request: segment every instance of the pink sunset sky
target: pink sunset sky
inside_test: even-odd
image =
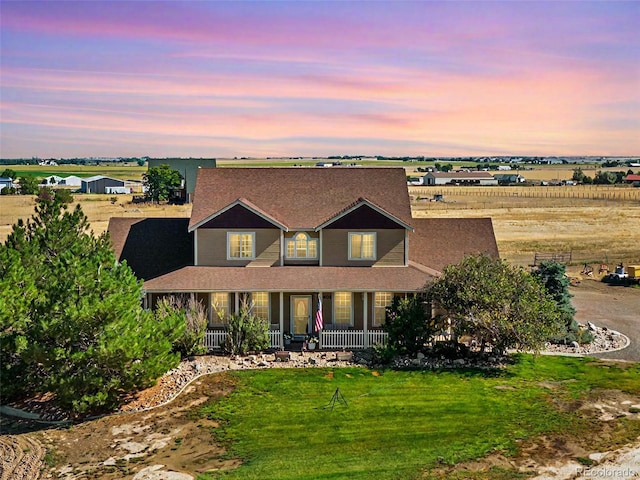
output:
[[[109,156],[196,157],[371,155],[475,156],[480,155],[639,155],[640,148],[640,2],[453,2],[316,1],[312,2],[156,1],[1,1],[0,158]]]

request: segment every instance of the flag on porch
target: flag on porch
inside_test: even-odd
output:
[[[322,301],[322,299],[320,293],[318,296],[318,306],[317,311],[315,317],[315,331],[318,332],[322,330],[323,328]]]

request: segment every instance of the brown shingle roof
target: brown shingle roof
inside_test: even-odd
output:
[[[419,291],[433,275],[412,267],[382,267],[378,268],[354,267],[342,267],[292,266],[264,268],[189,266],[148,281],[143,285],[148,292],[245,291],[300,291]]]
[[[459,263],[467,254],[484,253],[495,258],[500,258],[491,219],[487,218],[422,218],[413,220],[414,232],[409,234],[409,260],[442,271],[446,265]]]
[[[177,269],[193,264],[194,255],[193,244],[193,234],[188,232],[188,218],[122,218],[114,217],[109,220],[108,230],[116,256],[119,261],[125,260],[139,279],[150,279]]]
[[[366,198],[385,211],[411,225],[411,213],[404,168],[346,168],[199,168],[191,220],[189,227],[193,228],[238,199],[243,198],[273,217],[278,219],[291,229],[308,229],[316,227],[360,198]]]

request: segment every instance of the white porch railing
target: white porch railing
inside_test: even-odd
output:
[[[209,350],[217,350],[223,348],[225,344],[227,336],[227,332],[224,330],[207,330],[205,334],[205,341],[204,339],[205,347]],[[270,330],[269,332],[270,348],[278,348],[282,347],[282,338],[280,330]]]
[[[205,347],[209,350],[215,350],[220,349],[224,347],[227,336],[227,332],[223,330],[207,330],[205,334]]]
[[[388,336],[386,332],[376,330],[367,332],[367,340],[365,343],[365,334],[364,330],[323,330],[320,335],[320,348],[325,349],[361,349],[378,344],[386,344]]]
[[[270,330],[269,333],[270,343],[270,347],[273,348],[280,348],[283,346],[282,343],[282,338],[281,331],[279,330]]]
[[[377,330],[373,331],[368,331],[368,342],[369,346],[380,345],[386,345],[388,340],[388,333],[383,331]]]

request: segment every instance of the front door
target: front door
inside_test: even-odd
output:
[[[310,323],[310,310],[312,297],[308,295],[303,296],[291,296],[291,332],[297,337],[305,336],[308,332],[308,328]]]

